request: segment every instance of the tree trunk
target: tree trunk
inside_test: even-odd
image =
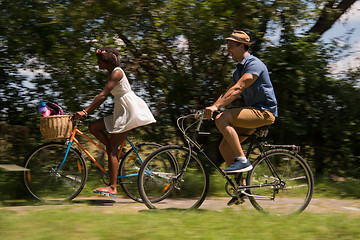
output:
[[[331,0],[326,2],[322,11],[317,21],[313,27],[309,30],[307,34],[308,40],[310,42],[314,42],[318,40],[326,31],[330,29],[335,22],[357,1],[355,0],[343,0],[338,3],[338,1]]]

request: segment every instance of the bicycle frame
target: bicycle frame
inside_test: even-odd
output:
[[[206,154],[204,150],[201,146],[196,140],[198,136],[208,136],[213,135],[212,133],[208,132],[201,132],[197,130],[191,142],[187,141],[188,146],[190,154],[183,167],[182,172],[184,172],[190,159],[191,154],[193,150],[194,145],[198,150],[211,164],[222,176],[230,184],[233,189],[237,189],[254,187],[256,186],[236,186],[234,182],[235,181],[232,181],[228,174],[227,174],[216,165],[210,157]],[[246,153],[246,157],[248,158],[254,148],[255,144],[262,154],[264,151],[257,139],[251,135],[242,135],[240,136],[247,137],[251,137],[252,139]],[[268,167],[271,169],[272,173],[273,172],[273,168]]]
[[[254,196],[249,194],[244,191],[250,188],[255,188],[267,186],[275,186],[279,185],[279,183],[283,182],[280,177],[277,173],[274,167],[271,162],[267,158],[266,163],[271,172],[273,176],[277,178],[279,181],[275,183],[268,183],[260,185],[251,185],[239,186],[237,183],[242,173],[238,177],[235,182],[223,171],[207,156],[204,150],[200,144],[196,141],[198,136],[202,136],[206,135],[208,136],[213,134],[209,132],[201,132],[200,128],[203,122],[203,118],[201,116],[197,124],[193,138],[191,138],[185,134],[186,131],[189,127],[182,131],[178,122],[178,126],[183,133],[184,138],[188,146],[189,154],[183,165],[182,169],[177,178],[181,178],[183,173],[185,172],[190,160],[194,147],[196,147],[198,150],[211,164],[226,180],[230,185],[235,192],[240,192],[248,196]],[[290,145],[274,145],[264,144],[257,139],[256,135],[238,135],[244,137],[251,138],[250,141],[249,146],[246,152],[247,159],[256,147],[260,150],[260,154],[266,154],[262,146],[263,145],[275,148],[276,147],[288,147],[297,148],[296,146]],[[257,197],[268,198],[272,199],[275,197],[256,196]]]
[[[59,166],[54,173],[56,174],[61,168],[65,162],[67,158],[68,154],[73,143],[75,143],[96,165],[105,175],[109,177],[109,173],[102,167],[85,147],[75,138],[76,134],[78,134],[89,142],[96,146],[97,148],[101,150],[107,155],[107,151],[79,130],[77,126],[79,120],[75,120],[75,125],[72,132],[70,137],[67,142],[67,149],[63,160]],[[131,141],[127,138],[126,139],[126,140],[130,145],[132,149],[133,149],[140,160],[143,161],[140,156],[136,148]],[[117,176],[118,180],[120,178],[137,176],[139,174],[131,174],[127,175]],[[118,159],[120,159],[120,156],[122,151],[125,144],[124,140],[120,147],[120,150],[118,154]]]

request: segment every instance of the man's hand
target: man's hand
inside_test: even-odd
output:
[[[216,106],[212,105],[213,106],[206,107],[205,110],[204,114],[204,118],[209,120],[212,119],[213,113],[214,112],[218,110],[218,108]]]

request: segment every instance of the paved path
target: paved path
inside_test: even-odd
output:
[[[90,198],[76,198],[72,203],[60,205],[18,206],[1,207],[0,209],[4,209],[22,212],[23,211],[37,209],[42,209],[58,207],[67,207],[71,206],[77,208],[77,207],[81,208],[86,204],[95,211],[113,212],[130,213],[136,213],[148,210],[145,204],[137,203],[129,199],[121,198],[114,199],[112,198],[99,197],[95,196]],[[342,213],[349,214],[353,214],[360,217],[360,200],[350,200],[328,199],[313,199],[305,212],[329,214]],[[199,209],[222,212],[227,208],[232,208],[236,211],[240,211],[244,209],[251,209],[255,210],[247,199],[243,205],[227,207],[226,204],[229,198],[207,198]]]

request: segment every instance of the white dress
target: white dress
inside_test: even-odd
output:
[[[118,67],[113,70],[120,69],[123,73],[123,77],[118,83],[112,90],[111,93],[114,97],[114,110],[112,115],[104,117],[105,126],[107,131],[110,133],[119,133],[127,131],[137,127],[142,126],[156,122],[156,121],[149,108],[146,103],[131,90],[131,87],[125,73],[121,68]]]

